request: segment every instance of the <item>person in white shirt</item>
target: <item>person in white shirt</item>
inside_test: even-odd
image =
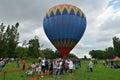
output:
[[[74,64],[73,65],[73,61],[69,59],[69,63],[68,61],[69,65],[68,64],[69,67],[70,73],[72,73]]]
[[[45,57],[41,62],[41,64],[42,72],[45,73],[45,66],[46,68],[45,61]]]
[[[92,71],[93,73],[93,63],[91,59],[88,66],[91,73]]]
[[[62,65],[62,61],[60,60],[59,59],[57,66],[58,74],[58,78],[60,78]]]

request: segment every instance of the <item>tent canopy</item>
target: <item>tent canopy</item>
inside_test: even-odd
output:
[[[113,60],[118,61],[120,60],[120,59],[117,55]]]

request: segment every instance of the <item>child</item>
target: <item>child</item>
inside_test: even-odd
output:
[[[38,74],[39,76],[41,73],[41,65],[37,65],[36,67],[36,71]]]
[[[26,65],[26,61],[24,59],[22,62],[22,70],[25,70]]]
[[[27,73],[26,71],[26,76],[29,76],[33,74],[33,72],[30,68],[29,66]]]

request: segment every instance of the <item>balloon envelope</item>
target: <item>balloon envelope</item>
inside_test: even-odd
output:
[[[83,12],[77,7],[72,5],[66,4],[60,4],[62,5],[58,5],[51,8],[49,10],[46,14],[44,18],[43,24],[44,30],[48,38],[51,42],[61,54],[65,57],[69,54],[69,53],[75,46],[81,38],[86,28],[86,18]]]

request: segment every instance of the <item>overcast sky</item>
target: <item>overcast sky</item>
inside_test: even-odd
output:
[[[108,47],[113,46],[112,43],[112,38],[115,36],[120,37],[120,0],[0,0],[0,23],[2,23],[2,22],[6,25],[13,25],[17,22],[21,23],[20,24],[19,29],[20,37],[19,41],[22,42],[25,40],[29,41],[31,39],[36,35],[39,37],[40,43],[44,45],[42,48],[50,48],[54,50],[55,50],[54,46],[52,45],[46,36],[43,29],[43,18],[48,10],[52,7],[59,4],[70,4],[74,5],[78,7],[83,11],[86,16],[87,20],[87,27],[85,32],[82,38],[76,46],[71,52],[76,54],[79,57],[83,57],[84,55],[89,56],[88,53],[89,51],[94,49],[95,50],[100,49],[102,50]]]

